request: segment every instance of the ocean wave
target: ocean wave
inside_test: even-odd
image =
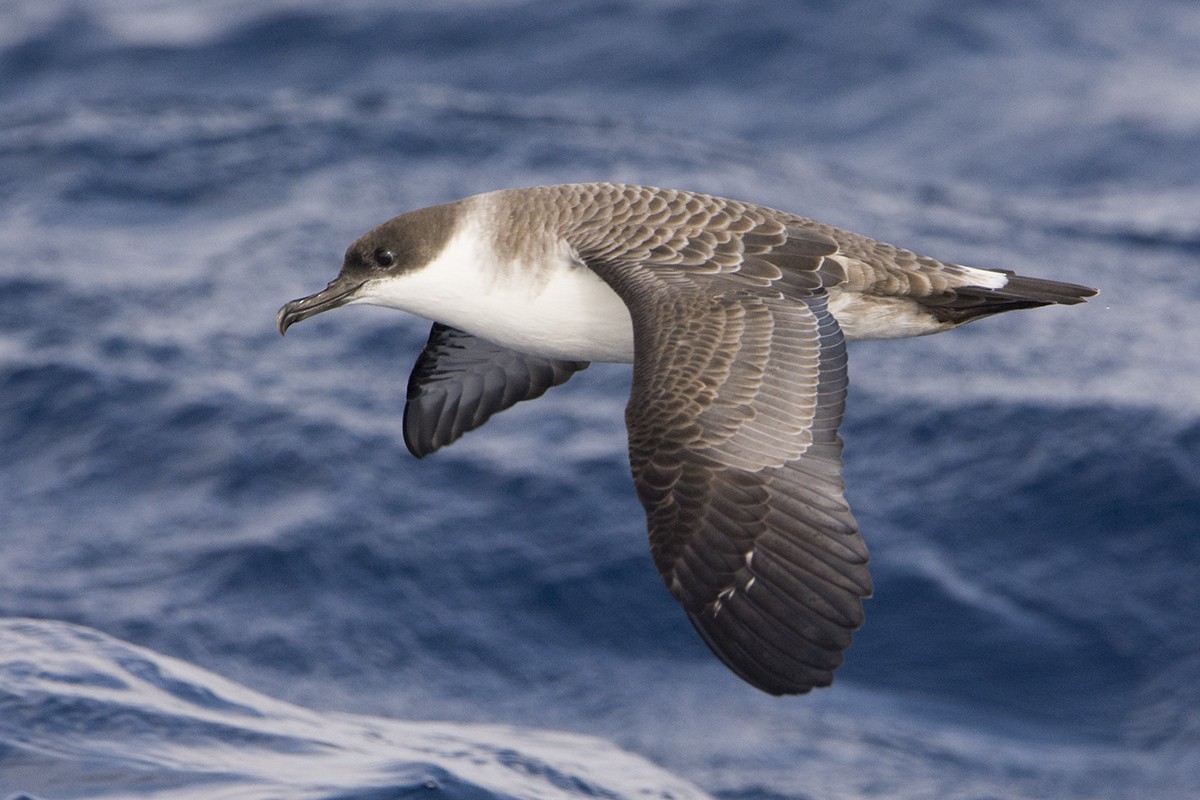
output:
[[[646,761],[597,738],[514,728],[406,722],[344,714],[322,714],[272,699],[193,666],[120,641],[90,629],[58,622],[0,618],[0,789],[6,793],[88,796],[179,798],[220,795],[243,798],[290,797],[329,800],[379,800],[396,797],[432,796],[456,798],[704,798],[705,793]]]
[[[1185,1],[965,5],[947,0],[882,5],[691,2],[564,4],[427,0],[400,8],[385,2],[103,0],[8,7],[0,43],[0,523],[0,613],[80,622],[300,704],[416,718],[497,719],[599,733],[731,797],[1176,797],[1197,784],[1195,525],[1200,487],[1200,291],[1191,153],[1196,150],[1195,9]],[[332,278],[349,240],[395,213],[503,186],[599,179],[681,186],[786,208],[949,260],[1094,285],[1102,294],[1082,306],[1007,314],[940,337],[852,345],[846,457],[848,493],[872,551],[877,592],[833,690],[786,702],[756,695],[709,656],[654,571],[624,452],[628,368],[598,365],[418,464],[402,447],[404,385],[429,323],[362,306],[316,319],[280,340],[275,309]],[[311,734],[270,717],[257,696],[240,703],[268,720],[257,728],[197,669],[61,622],[7,624],[6,676],[34,692],[0,702],[0,784],[19,774],[22,791],[82,795],[112,768],[113,794],[175,796],[207,784],[254,796],[285,784],[275,772],[218,776],[213,721],[256,753],[317,747],[314,765],[332,765]],[[356,717],[344,749],[367,762],[373,786],[351,777],[293,788],[319,798],[422,794],[428,778],[464,797],[506,793],[457,765],[405,757],[389,773]],[[564,760],[522,752],[511,762],[538,786],[582,794]],[[145,766],[138,759],[155,731],[165,744]],[[136,659],[180,680],[164,688]]]

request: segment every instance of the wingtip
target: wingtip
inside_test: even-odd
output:
[[[406,447],[410,454],[420,461],[438,449],[431,441],[423,441],[416,436],[410,429],[409,422],[409,416],[406,409],[405,417],[403,427],[403,439]]]

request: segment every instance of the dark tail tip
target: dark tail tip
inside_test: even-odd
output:
[[[1002,289],[994,290],[996,294],[1010,298],[1037,302],[1042,305],[1053,304],[1062,304],[1071,305],[1083,302],[1088,298],[1099,294],[1096,289],[1080,285],[1043,279],[1029,278],[1013,274],[1009,276],[1008,282]]]
[[[934,314],[940,321],[961,324],[975,319],[1008,311],[1052,305],[1072,305],[1082,303],[1099,292],[1094,288],[1070,283],[1021,276],[1005,271],[1008,276],[1008,281],[1005,286],[995,289],[980,287],[961,287],[954,290],[952,296],[930,305]]]

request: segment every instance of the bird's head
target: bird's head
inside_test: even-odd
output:
[[[448,206],[437,206],[402,215],[371,229],[350,245],[346,252],[339,274],[321,291],[286,303],[277,313],[277,325],[282,335],[293,324],[325,311],[354,303],[375,302],[381,285],[399,280],[420,270],[436,257],[450,232],[453,219]]]

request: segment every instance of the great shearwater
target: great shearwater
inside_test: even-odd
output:
[[[664,581],[710,649],[736,674],[765,693],[790,694],[829,684],[863,618],[862,600],[872,593],[867,550],[844,496],[839,428],[847,385],[845,341],[933,334],[997,312],[1081,301],[1096,291],[1083,286],[946,263],[789,213],[705,194],[640,186],[590,183],[495,191],[404,214],[365,233],[348,248],[339,275],[318,293],[284,304],[277,317],[279,330],[328,309],[362,302],[398,309],[435,321],[410,377],[403,425],[406,444],[415,457],[427,456],[519,401],[535,398],[595,361],[633,363],[632,389],[626,412],[630,464],[636,491],[646,511],[652,557]]]

